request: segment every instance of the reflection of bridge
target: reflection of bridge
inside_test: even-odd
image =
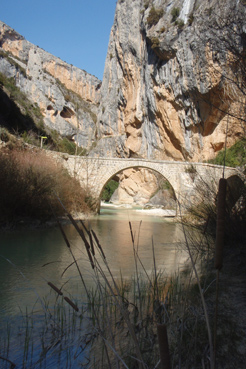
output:
[[[165,161],[141,159],[133,158],[129,159],[121,158],[84,157],[61,154],[58,159],[68,170],[71,175],[76,176],[84,187],[88,189],[93,196],[98,200],[98,211],[100,208],[100,198],[104,185],[118,173],[129,168],[144,168],[152,170],[164,176],[169,182],[173,188],[177,199],[183,205],[188,201],[193,201],[196,196],[196,189],[201,183],[205,183],[210,186],[213,184],[217,189],[218,180],[222,177],[223,167],[221,166],[204,163],[198,163],[171,161]],[[225,167],[225,178],[240,174],[236,168]]]

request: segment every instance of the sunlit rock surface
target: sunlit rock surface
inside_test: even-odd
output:
[[[100,93],[101,81],[88,73],[67,63],[25,40],[22,36],[2,22],[0,22],[0,72],[9,78],[14,78],[17,87],[28,96],[28,98],[40,107],[44,118],[44,122],[48,127],[57,131],[63,136],[75,139],[83,147],[89,148],[95,137],[98,106],[100,98]]]
[[[102,96],[97,124],[100,141],[93,153],[101,152],[102,147],[107,147],[107,155],[194,161],[201,161],[213,158],[224,145],[227,126],[229,124],[227,143],[229,146],[235,142],[242,132],[241,122],[233,117],[234,113],[239,117],[241,100],[239,90],[236,91],[231,81],[237,77],[230,70],[235,64],[229,64],[231,60],[230,51],[219,45],[220,31],[214,34],[209,27],[213,19],[222,21],[234,19],[232,37],[235,32],[235,48],[241,53],[243,46],[244,26],[237,24],[236,12],[246,13],[241,1],[190,0],[176,1],[157,0],[151,1],[133,0],[120,0],[117,4],[114,22],[111,32],[101,92]],[[153,10],[162,15],[153,22]],[[230,108],[229,122],[226,112]],[[179,15],[175,19],[175,8]],[[212,52],[211,43],[215,44]]]

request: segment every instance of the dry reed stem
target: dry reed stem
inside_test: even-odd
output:
[[[106,257],[103,251],[102,246],[101,246],[99,241],[94,231],[93,230],[91,231],[98,247],[98,248],[100,251],[103,258],[104,259],[106,259]]]
[[[97,331],[102,338],[105,346],[105,349],[109,367],[110,369],[111,367],[108,351],[106,345],[107,341],[103,336],[100,324],[100,321],[98,316],[91,301],[89,292],[86,285],[82,274],[76,259],[71,249],[70,244],[62,227],[58,219],[57,218],[57,222],[61,231],[61,232],[68,247],[77,269],[81,280],[85,290],[88,300],[91,304],[93,312],[93,314],[97,322],[98,326],[98,327]],[[76,225],[75,229],[81,231],[80,230],[77,225],[77,224],[73,218],[67,211],[64,207],[68,216],[68,213],[72,220],[72,224],[75,225],[76,223]],[[95,266],[94,263],[92,261],[93,269],[92,267],[93,270]],[[77,232],[80,234],[81,236],[81,232]],[[63,204],[62,205],[64,208]]]
[[[216,355],[217,333],[218,310],[219,280],[219,273],[223,265],[223,250],[224,244],[225,224],[226,202],[226,198],[227,180],[224,178],[220,178],[219,183],[218,195],[217,206],[217,217],[216,232],[215,255],[215,268],[217,269],[216,284],[216,302],[215,307],[214,330],[214,364],[216,360]]]
[[[73,303],[69,298],[65,296],[64,299],[77,313],[79,310],[76,304]]]
[[[192,266],[197,282],[203,307],[206,323],[208,334],[210,353],[210,369],[215,369],[214,366],[214,355],[212,337],[211,329],[208,314],[203,292],[201,286],[200,281],[196,267],[193,258],[189,244],[184,226],[182,222],[183,232],[187,248],[191,262]],[[179,204],[180,216],[180,217],[182,221],[181,206],[179,202]]]
[[[10,365],[10,369],[14,369],[16,366],[16,364],[15,364],[11,361],[8,359],[1,356],[0,355],[0,359],[9,363]]]
[[[143,369],[143,360],[141,352],[134,328],[130,320],[129,315],[124,306],[124,304],[122,304],[122,300],[117,297],[120,296],[120,292],[117,284],[107,263],[106,258],[104,261],[113,283],[115,289],[117,293],[117,295],[115,293],[107,277],[106,276],[97,260],[96,261],[96,266],[98,269],[105,282],[109,289],[115,302],[118,307],[127,326],[129,330],[129,332],[133,340],[136,349],[136,353],[138,360],[139,365],[139,369]]]
[[[61,296],[63,295],[63,292],[52,283],[50,282],[48,282],[48,285],[56,292]]]
[[[223,248],[224,244],[225,222],[226,200],[226,192],[227,182],[225,178],[221,178],[219,181],[218,199],[217,202],[217,216],[216,233],[215,254],[215,268],[219,270],[222,268],[223,262]]]
[[[161,363],[161,369],[171,369],[171,364],[170,360],[169,347],[168,340],[167,329],[165,324],[157,324],[157,330],[159,346],[160,355]]]

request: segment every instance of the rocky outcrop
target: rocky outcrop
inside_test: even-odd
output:
[[[112,196],[110,202],[116,205],[126,204],[133,206],[145,206],[149,208],[176,209],[176,202],[175,195],[172,188],[166,180],[159,173],[143,168],[130,168],[117,175],[119,183],[119,185]]]
[[[142,168],[138,169],[131,168],[122,172],[118,176],[120,185],[115,191],[111,198],[110,202],[116,204],[126,204],[134,206],[135,205],[142,205],[146,204],[153,195],[157,192],[158,188],[158,177],[152,172]]]
[[[94,140],[96,132],[96,124],[98,106],[100,99],[100,93],[101,81],[86,72],[64,62],[63,61],[29,42],[11,28],[2,22],[0,22],[0,72],[9,78],[14,78],[17,87],[28,96],[29,100],[37,104],[41,110],[44,120],[46,126],[57,131],[61,135],[75,140],[81,146],[89,148]]]
[[[164,209],[175,210],[177,206],[176,201],[174,197],[170,191],[166,189],[167,190],[160,190],[150,199],[148,203],[145,204],[144,208],[147,209],[157,208]]]
[[[245,17],[245,7],[241,0],[227,1],[209,0],[119,0],[117,4],[114,23],[111,32],[101,92],[102,96],[97,124],[100,139],[93,153],[101,153],[106,146],[108,155],[194,161],[201,161],[213,158],[224,145],[227,127],[229,123],[227,143],[229,146],[235,142],[243,131],[240,119],[233,117],[241,118],[240,108],[245,95],[241,95],[237,80],[238,60],[233,57],[243,55],[245,46],[245,27],[242,21]]]

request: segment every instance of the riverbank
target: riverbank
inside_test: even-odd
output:
[[[117,204],[101,202],[101,206],[106,208],[125,209],[129,209],[134,211],[137,213],[141,213],[146,215],[150,215],[162,217],[166,217],[175,218],[176,216],[176,210],[159,208],[157,207],[147,208],[143,208],[139,206],[135,206],[128,204]]]

